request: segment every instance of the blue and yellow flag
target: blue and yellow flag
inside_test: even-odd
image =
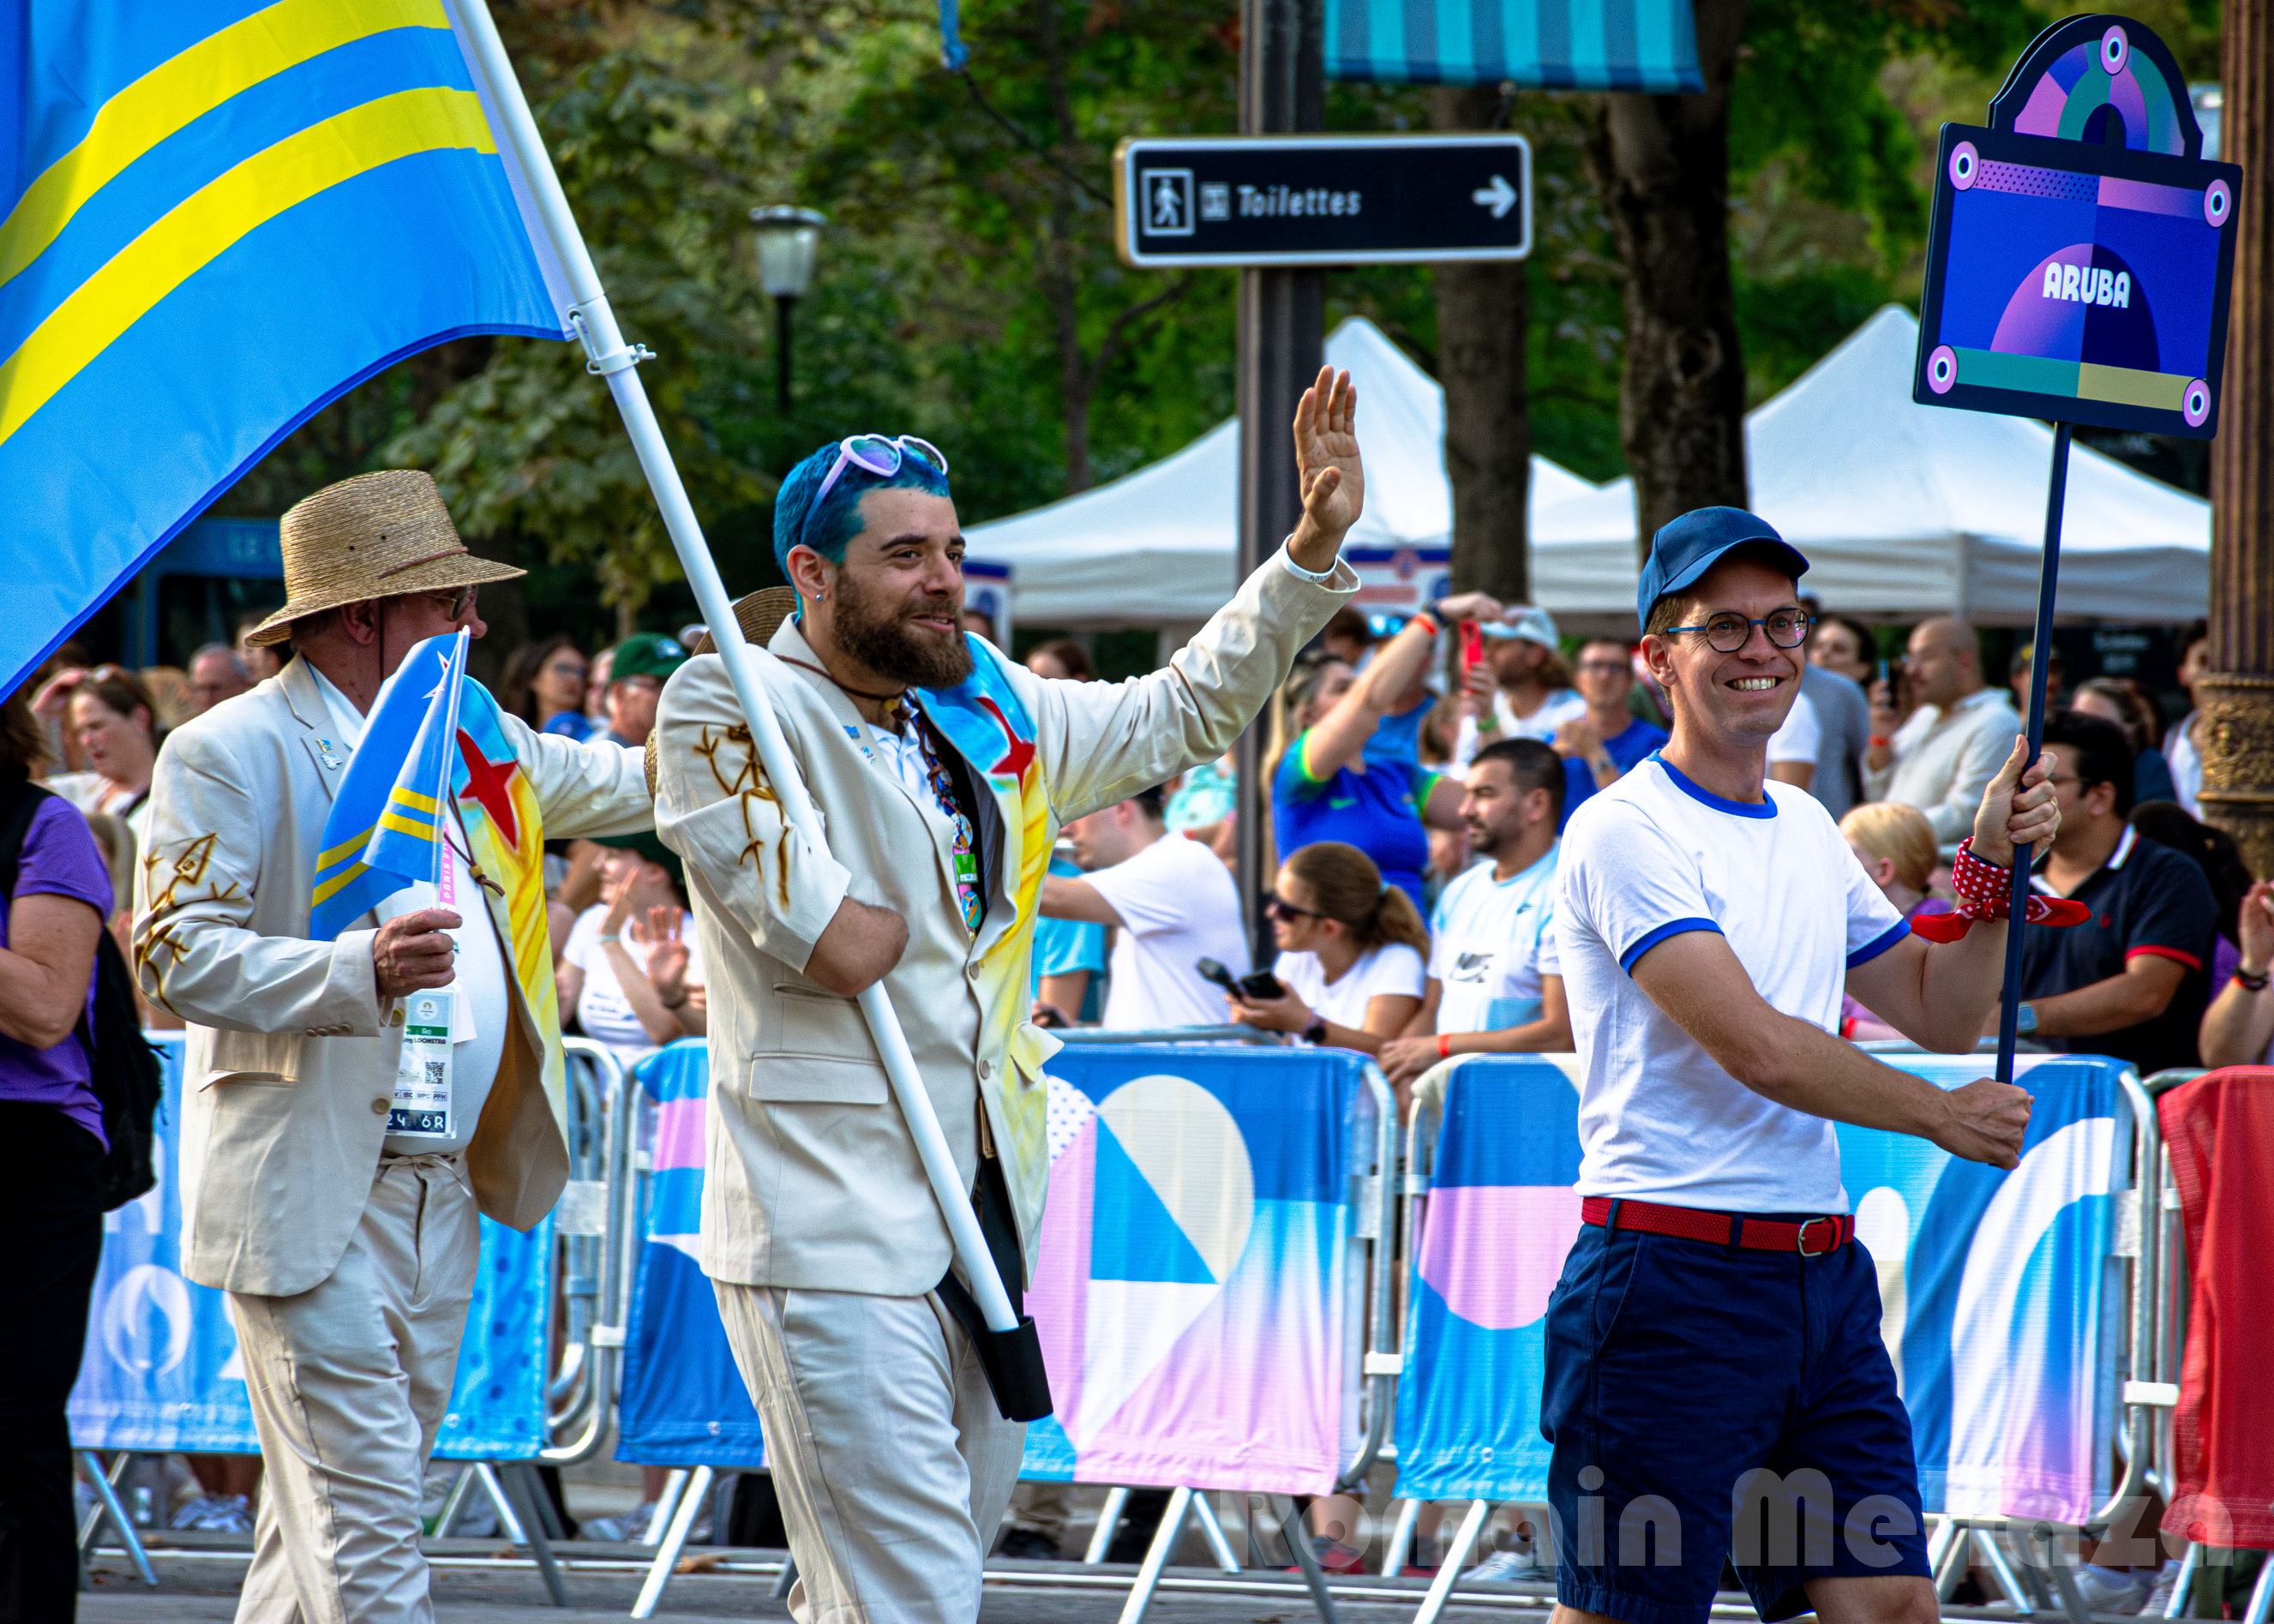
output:
[[[527,188],[501,148],[446,0],[15,0],[0,9],[0,78],[12,102],[0,116],[0,489],[5,489],[11,612],[0,625],[0,692],[6,691],[178,530],[300,423],[344,391],[407,355],[458,335],[494,333],[564,337],[565,284],[523,220]]]
[[[312,890],[311,940],[329,941],[380,900],[415,882],[434,883],[440,874],[442,826],[458,768],[458,732],[468,634],[464,630],[425,640],[412,649],[382,689],[368,718],[324,825]]]

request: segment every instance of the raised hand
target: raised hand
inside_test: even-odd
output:
[[[647,948],[646,974],[659,997],[667,1009],[675,1008],[686,996],[685,977],[689,960],[689,949],[683,936],[683,916],[676,907],[659,906],[651,907],[644,922],[635,917],[630,922],[632,939]]]
[[[1314,385],[1304,392],[1292,428],[1305,514],[1289,546],[1293,560],[1304,568],[1322,572],[1333,567],[1344,536],[1363,512],[1364,477],[1354,425],[1357,394],[1349,374],[1323,367]]]

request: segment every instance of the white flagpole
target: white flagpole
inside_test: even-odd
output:
[[[531,192],[544,230],[567,278],[572,304],[568,314],[591,358],[588,370],[605,376],[736,697],[749,720],[762,765],[791,823],[817,852],[827,852],[826,839],[758,672],[764,657],[746,642],[636,368],[651,351],[626,344],[485,0],[448,0],[503,127],[493,132],[510,147]],[[890,999],[879,981],[858,998],[950,1233],[974,1300],[990,1331],[1014,1332],[1019,1325]]]

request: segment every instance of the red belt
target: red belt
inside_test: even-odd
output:
[[[1732,1244],[1732,1226],[1741,1226],[1734,1242],[1739,1247],[1818,1256],[1837,1249],[1854,1237],[1853,1214],[1833,1214],[1812,1217],[1798,1223],[1605,1197],[1584,1197],[1581,1214],[1585,1224],[1608,1226],[1615,1206],[1617,1229],[1660,1234],[1725,1246]]]

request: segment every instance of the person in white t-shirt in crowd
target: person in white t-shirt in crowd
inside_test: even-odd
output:
[[[1807,617],[1796,597],[1806,560],[1753,514],[1713,508],[1683,515],[1655,535],[1638,592],[1645,653],[1672,702],[1673,736],[1657,755],[1580,808],[1564,834],[1555,932],[1580,1056],[1581,1226],[1547,1308],[1540,1428],[1552,1447],[1547,1497],[1562,1529],[1617,1530],[1615,1538],[1567,1540],[1558,1554],[1556,1624],[1708,1624],[1726,1558],[1765,1620],[1811,1612],[1839,1624],[1934,1624],[1939,1612],[1926,1557],[1912,1429],[1883,1340],[1877,1267],[1856,1237],[1834,1123],[1922,1137],[1962,1160],[2014,1168],[2030,1118],[2026,1092],[1985,1078],[1949,1090],[1878,1061],[1835,1036],[1843,987],[1910,1040],[1934,1052],[1970,1053],[1999,996],[2007,927],[1995,916],[2020,846],[2053,840],[2061,821],[2048,770],[2014,733],[1983,792],[1954,878],[1975,924],[1946,945],[1914,936],[1816,800],[1767,776],[1766,747],[1798,690]],[[1762,1470],[1821,1484],[1802,1543],[1735,1536]],[[1649,1556],[1635,1544],[1645,1515],[1681,1532]]]
[[[1479,717],[1465,718],[1457,741],[1454,760],[1464,767],[1484,744],[1507,737],[1552,741],[1563,723],[1585,718],[1587,703],[1571,686],[1571,675],[1561,655],[1559,634],[1552,616],[1541,607],[1508,607],[1504,621],[1482,620],[1478,624],[1487,641],[1487,660],[1495,682],[1489,710]]]
[[[1796,688],[1784,722],[1770,738],[1767,747],[1767,777],[1803,790],[1811,790],[1821,745],[1821,728],[1814,703],[1807,694]]]
[[[1279,949],[1272,971],[1286,991],[1279,998],[1226,997],[1231,1019],[1267,1030],[1295,1034],[1309,1042],[1374,1054],[1404,1027],[1421,1006],[1428,932],[1409,896],[1384,881],[1376,864],[1355,846],[1329,840],[1301,847],[1284,861],[1267,908]]]
[[[1422,1004],[1401,1037],[1381,1050],[1382,1066],[1404,1103],[1415,1078],[1454,1054],[1562,1052],[1572,1049],[1571,1029],[1553,934],[1558,868],[1557,831],[1568,782],[1563,760],[1549,747],[1533,740],[1510,740],[1487,746],[1472,765],[1462,808],[1472,852],[1483,860],[1448,885],[1431,921],[1433,940]]]
[[[707,1031],[704,973],[687,909],[681,860],[651,834],[602,837],[602,900],[578,916],[555,974],[563,1026],[574,1021],[584,1034],[607,1046],[629,1064],[656,1048]]]
[[[1215,959],[1236,975],[1246,974],[1252,961],[1243,930],[1236,885],[1223,863],[1207,846],[1166,830],[1163,791],[1157,786],[1064,825],[1083,877],[1044,876],[1039,910],[1045,918],[1081,920],[1117,928],[1101,1024],[1112,1030],[1223,1024],[1222,994],[1194,968],[1199,959]],[[1062,1024],[1072,1024],[1068,1011],[1059,1011]]]

